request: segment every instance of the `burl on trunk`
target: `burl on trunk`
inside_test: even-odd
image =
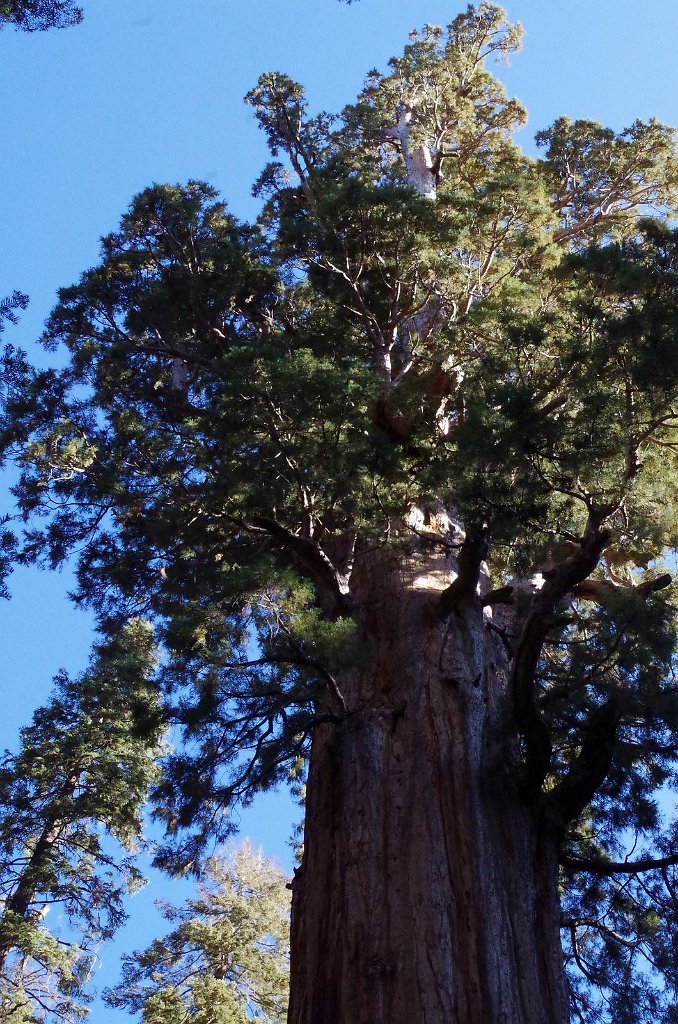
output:
[[[338,722],[321,725],[314,739],[309,770],[303,862],[293,885],[291,1024],[566,1024],[568,1012],[559,933],[556,840],[541,823],[538,808],[522,801],[511,772],[506,743],[508,654],[479,596],[473,595],[443,620],[438,612],[440,592],[450,583],[443,556],[430,553],[389,562],[384,552],[363,556],[353,575],[362,640],[362,664],[340,680],[348,713]]]

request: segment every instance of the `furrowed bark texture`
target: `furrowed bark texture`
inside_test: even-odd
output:
[[[404,558],[399,567],[387,564],[384,555],[363,556],[354,577],[364,639],[364,664],[340,681],[349,712],[340,724],[321,725],[314,739],[308,779],[304,858],[293,887],[290,1024],[555,1024],[565,1024],[568,1016],[559,932],[556,842],[540,825],[538,808],[524,805],[502,766],[502,723],[507,712],[505,690],[509,669],[504,647],[489,626],[478,597],[469,598],[443,622],[438,613],[439,595],[450,581],[443,556],[428,553],[422,563]]]

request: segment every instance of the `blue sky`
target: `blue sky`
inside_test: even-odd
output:
[[[66,31],[27,35],[6,29],[0,32],[0,93],[2,105],[2,143],[0,159],[0,297],[17,288],[29,294],[32,302],[19,327],[7,329],[5,340],[29,349],[40,362],[47,358],[34,344],[59,288],[69,284],[97,260],[99,236],[114,229],[134,194],[153,182],[206,179],[215,185],[242,219],[257,215],[249,190],[266,158],[264,140],[242,98],[263,70],[282,70],[306,85],[312,109],[336,110],[354,98],[367,71],[401,49],[410,29],[426,22],[447,24],[463,4],[438,0],[362,0],[349,6],[330,0],[83,0],[85,24]],[[506,4],[511,18],[522,22],[526,32],[523,52],[499,76],[527,108],[531,119],[520,140],[529,150],[533,134],[561,114],[597,119],[619,130],[638,116],[678,124],[677,0],[515,0]],[[51,576],[24,571],[14,575],[12,602],[0,606],[1,687],[0,747],[15,747],[18,728],[29,720],[32,709],[46,695],[52,675],[61,665],[76,673],[87,661],[90,633],[88,617],[68,606],[69,573]],[[247,815],[242,828],[268,851],[289,862],[290,801],[269,797],[264,806]],[[167,882],[156,882],[140,900],[126,938],[133,946],[147,941],[148,908],[155,894],[167,897]],[[125,1015],[95,1008],[92,1024],[129,1019]]]

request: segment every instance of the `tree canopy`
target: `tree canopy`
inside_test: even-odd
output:
[[[426,25],[383,73],[372,71],[360,96],[337,116],[309,113],[301,86],[280,73],[266,74],[246,97],[267,137],[273,159],[255,184],[264,206],[257,224],[241,224],[205,182],[152,186],[134,199],[117,232],[103,238],[100,263],[62,293],[42,341],[68,356],[66,368],[32,372],[23,355],[7,350],[4,443],[22,467],[16,496],[26,523],[21,558],[54,566],[78,551],[78,601],[96,610],[102,631],[114,635],[132,615],[152,619],[166,657],[158,674],[187,744],[168,758],[154,798],[169,835],[158,862],[177,869],[195,865],[205,842],[229,834],[229,808],[301,770],[314,729],[347,713],[341,675],[366,656],[358,641],[352,574],[364,553],[375,549],[424,561],[428,552],[457,555],[457,578],[443,591],[435,613],[447,618],[478,589],[512,660],[505,723],[510,772],[526,801],[537,801],[562,836],[564,929],[575,1013],[581,1021],[672,1021],[674,1012],[677,833],[658,798],[676,781],[675,590],[661,560],[676,544],[676,363],[678,233],[672,226],[678,177],[673,130],[653,121],[635,121],[618,133],[590,121],[562,119],[538,134],[539,158],[522,153],[513,136],[526,117],[487,65],[518,50],[521,33],[494,4],[480,3],[442,29]]]
[[[157,688],[149,678],[155,663],[151,632],[144,622],[129,622],[120,637],[101,646],[86,673],[75,679],[59,674],[51,701],[36,711],[32,724],[22,731],[20,753],[4,755],[0,768],[0,1004],[4,1019],[29,1024],[40,1021],[71,1021],[85,1016],[89,981],[99,945],[125,920],[124,896],[143,880],[132,856],[142,837],[142,813],[155,775],[163,725]]]
[[[122,983],[107,996],[110,1003],[140,1013],[144,1024],[244,1024],[252,1019],[267,1024],[284,1024],[287,1018],[289,967],[289,879],[272,860],[265,858],[246,842],[208,861],[198,897],[190,899],[180,908],[164,904],[163,915],[176,925],[168,935],[155,941],[148,949],[124,958]]]
[[[69,27],[80,23],[83,17],[82,8],[72,0],[0,0],[0,30],[7,25],[13,26],[18,30],[30,32]]]

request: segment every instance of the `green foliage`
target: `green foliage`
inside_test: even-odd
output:
[[[675,132],[653,119],[646,123],[638,120],[618,134],[594,122],[561,117],[547,130],[537,133],[536,143],[547,151],[541,169],[554,203],[563,221],[557,233],[561,239],[581,233],[582,225],[586,226],[589,238],[622,231],[636,220],[638,208],[672,210],[675,206],[678,184],[675,156]]]
[[[252,1019],[267,1024],[282,1024],[286,1019],[289,960],[289,902],[288,879],[274,863],[253,851],[246,841],[227,855],[209,860],[199,895],[180,908],[165,905],[164,917],[177,924],[165,938],[155,940],[148,949],[125,958],[122,983],[107,995],[109,1003],[140,1014],[144,1024],[244,1024]]]
[[[125,918],[121,897],[142,882],[132,855],[142,835],[141,813],[155,774],[162,726],[157,688],[148,679],[154,665],[152,634],[146,622],[132,620],[118,638],[100,646],[89,670],[75,681],[60,673],[52,700],[36,712],[32,725],[23,730],[20,753],[4,756],[0,772],[0,1005],[9,1020],[12,1013],[32,1022],[48,1019],[77,1019],[85,1014],[86,987],[97,947]],[[50,913],[63,915],[69,926],[49,930]]]
[[[29,32],[68,27],[79,24],[83,19],[82,9],[72,0],[0,0],[0,30],[6,25],[13,25],[16,29]]]
[[[458,183],[469,183],[476,175],[483,181],[511,147],[510,139],[514,130],[526,121],[525,111],[515,99],[508,99],[502,85],[485,67],[487,60],[507,62],[520,47],[522,32],[520,25],[509,25],[502,9],[490,3],[481,3],[477,9],[470,6],[445,29],[427,24],[421,32],[413,32],[402,56],[389,60],[390,73],[384,75],[374,69],[368,76],[366,86],[355,104],[343,113],[350,137],[373,149],[384,145],[386,132],[403,108],[412,113],[413,140],[433,144],[450,162],[452,169],[448,171]],[[404,169],[395,153],[390,152],[383,157],[399,177]]]
[[[619,587],[599,594],[597,604],[580,604],[575,615],[568,618],[547,651],[542,668],[543,679],[548,681],[542,698],[544,711],[556,726],[552,734],[557,737],[551,784],[564,800],[578,799],[582,810],[568,833],[563,895],[564,946],[578,1019],[589,1022],[614,1020],[630,1024],[670,1020],[678,983],[672,937],[675,933],[676,856],[676,824],[669,815],[670,791],[675,785],[677,704],[674,687],[667,683],[675,673],[675,593],[660,592],[647,598]],[[606,776],[598,780],[596,791],[588,790],[570,770],[575,753],[584,767],[586,746],[602,748],[611,738],[597,727],[590,707],[608,707],[618,694],[626,695],[630,713],[616,733]],[[619,862],[619,872],[604,870],[610,862]]]

